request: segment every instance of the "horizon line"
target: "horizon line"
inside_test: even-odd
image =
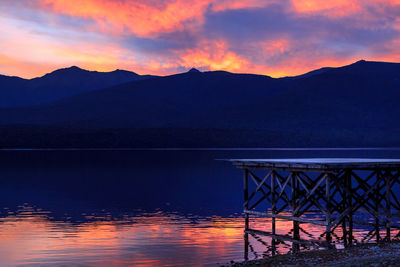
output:
[[[382,151],[386,150],[395,151],[400,151],[400,147],[336,147],[309,147],[311,148],[303,147],[291,147],[287,148],[283,147],[259,148],[243,148],[227,147],[228,148],[209,147],[211,148],[203,147],[198,148],[194,147],[181,147],[170,147],[164,148],[160,147],[152,148],[142,148],[138,147],[136,148],[123,147],[119,148],[0,148],[0,152],[11,151],[373,151]]]
[[[144,76],[150,75],[151,76],[166,77],[186,73],[193,68],[197,69],[201,69],[203,67],[187,67],[187,71],[183,72],[179,72],[165,75],[149,74],[151,73],[145,74],[140,74],[132,70],[123,69],[117,68],[113,70],[107,71],[102,71],[91,69],[87,69],[76,65],[72,65],[68,67],[63,67],[57,68],[40,76],[38,76],[31,78],[27,78],[20,76],[14,75],[0,74],[0,75],[10,77],[20,78],[26,80],[31,80],[44,77],[45,76],[60,70],[64,70],[74,68],[78,68],[78,69],[90,72],[107,73],[118,71],[125,71],[137,74],[137,75]],[[400,62],[384,61],[368,60],[364,59],[360,59],[349,64],[336,66],[332,67],[333,66],[326,66],[310,70],[300,74],[295,75],[290,75],[275,77],[266,74],[243,72],[233,72],[222,69],[214,70],[200,70],[200,73],[209,72],[216,72],[221,71],[230,73],[235,74],[240,74],[257,75],[269,77],[274,79],[289,78],[301,76],[309,73],[314,71],[326,68],[339,68],[349,66],[361,62],[385,63],[400,64]]]

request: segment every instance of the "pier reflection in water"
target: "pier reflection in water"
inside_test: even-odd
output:
[[[25,206],[14,212],[9,211],[0,220],[0,258],[3,266],[27,265],[32,264],[44,265],[85,263],[87,265],[119,266],[126,265],[157,266],[163,265],[184,266],[196,266],[222,264],[234,260],[252,259],[287,253],[292,251],[292,243],[287,241],[273,241],[270,237],[260,236],[256,234],[243,234],[245,221],[243,217],[239,215],[224,217],[212,216],[208,217],[192,216],[183,216],[178,213],[171,213],[157,212],[147,213],[138,211],[134,214],[127,214],[119,218],[114,218],[109,214],[83,214],[85,220],[78,222],[65,219],[61,220],[53,218],[51,213]],[[301,234],[304,239],[316,239],[325,229],[321,226],[306,224],[301,224]],[[268,229],[271,225],[271,219],[263,218],[252,218],[250,223],[259,229]],[[291,234],[293,223],[279,220],[277,227],[277,233],[283,235]],[[354,233],[355,238],[359,240],[368,233],[368,228],[355,228]],[[335,241],[339,249],[342,243],[339,232]],[[313,248],[305,246],[299,246],[303,250],[308,250]]]
[[[299,233],[300,237],[298,241],[293,239],[293,222],[291,221],[276,219],[276,239],[263,233],[257,233],[257,231],[250,231],[244,234],[244,259],[249,260],[263,258],[280,254],[284,254],[310,250],[327,249],[316,244],[315,241],[324,241],[325,226],[302,223],[298,225]],[[359,225],[355,225],[353,229],[353,244],[370,243],[376,243],[377,240],[374,234],[375,228],[371,226]],[[348,245],[341,228],[337,228],[332,233],[332,248],[339,249],[343,249]],[[250,218],[251,227],[267,231],[272,228],[272,218]],[[355,218],[366,224],[373,224],[375,220],[363,214],[355,214]],[[391,240],[399,240],[399,230],[391,232]],[[313,219],[322,219],[310,213],[308,218]],[[386,230],[381,228],[380,235],[383,236],[386,234]],[[392,221],[398,224],[400,221]],[[399,229],[399,227],[394,228]]]

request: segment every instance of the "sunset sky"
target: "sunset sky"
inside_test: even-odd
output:
[[[152,74],[165,75],[185,71],[192,67],[204,70],[225,70],[234,72],[263,74],[275,77],[300,74],[319,67],[345,65],[361,59],[383,61],[400,62],[400,0],[173,0],[0,0],[0,74],[13,75],[29,78],[40,76],[55,69],[75,65],[89,70],[108,71],[116,69],[126,69],[142,74]]]

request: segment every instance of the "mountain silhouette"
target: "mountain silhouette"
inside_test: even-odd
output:
[[[96,90],[109,87],[127,82],[145,79],[153,77],[146,75],[142,76],[132,72],[120,70],[116,70],[111,72],[106,72],[88,71],[75,66],[57,70],[41,77],[28,80],[16,77],[12,77],[0,75],[0,107],[24,106],[49,102],[65,97],[79,94],[84,92]]]
[[[285,146],[398,146],[400,142],[398,136],[400,132],[400,108],[397,103],[400,96],[400,64],[379,62],[360,61],[347,66],[336,68],[325,68],[302,76],[274,79],[267,76],[247,74],[235,74],[223,71],[203,72],[199,76],[191,72],[130,82],[104,89],[86,92],[50,103],[27,107],[0,109],[0,127],[9,131],[1,136],[0,146],[28,146],[29,142],[23,141],[29,139],[32,146],[139,147],[186,146],[254,146],[258,147]],[[46,140],[32,139],[32,134],[46,136]]]
[[[199,70],[195,68],[192,68],[187,72],[192,73],[200,73],[200,71]]]

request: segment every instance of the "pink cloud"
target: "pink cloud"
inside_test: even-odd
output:
[[[119,1],[99,0],[40,0],[36,6],[43,10],[76,17],[92,19],[96,21],[103,32],[112,32],[115,34],[121,34],[127,31],[137,36],[148,37],[163,33],[181,30],[188,27],[193,27],[200,25],[204,22],[204,13],[211,7],[216,12],[228,9],[235,9],[249,7],[258,7],[266,5],[264,1],[256,0],[247,0],[243,1],[235,0],[175,0],[156,2],[152,1],[132,0]]]
[[[388,37],[386,41],[375,40],[368,44],[352,39],[352,34],[358,30],[372,31],[379,34],[384,30],[400,31],[400,15],[396,19],[381,21],[387,13],[400,5],[400,0],[338,0],[330,1],[308,0],[267,1],[261,0],[166,0],[162,1],[150,0],[32,0],[27,2],[25,8],[48,19],[48,23],[40,22],[39,29],[46,28],[43,32],[30,29],[29,16],[21,12],[20,25],[12,25],[11,20],[0,19],[1,26],[0,33],[5,37],[0,44],[0,73],[30,77],[36,76],[62,66],[77,65],[87,69],[104,71],[123,68],[143,73],[170,74],[186,68],[195,67],[211,70],[223,69],[228,71],[266,74],[276,77],[300,74],[318,67],[343,65],[362,58],[378,60],[399,61],[400,44]],[[208,16],[228,15],[231,10],[246,9],[247,14],[255,10],[260,13],[266,11],[272,3],[285,19],[283,23],[294,23],[311,18],[329,26],[317,27],[316,35],[310,35],[313,31],[307,28],[304,35],[293,36],[293,31],[278,32],[255,37],[250,34],[244,45],[239,45],[238,38],[231,38],[222,31],[217,34],[209,34],[206,29]],[[124,43],[126,37],[151,40],[156,43],[155,48],[150,51],[137,49],[134,42],[128,44]],[[81,20],[67,31],[76,31],[67,37],[57,33],[67,29],[62,23],[65,17],[60,15],[68,15],[68,21]],[[162,36],[168,33],[174,36],[175,32],[183,32],[188,35],[181,40],[168,39],[165,47],[158,43],[163,41]],[[22,9],[22,2],[7,1],[1,5]],[[281,27],[285,31],[287,25],[280,25],[280,21],[268,28]],[[178,42],[184,42],[196,36],[189,47]],[[241,26],[249,22],[251,18],[236,21]],[[315,27],[307,22],[302,27]],[[338,25],[340,30],[333,29],[331,25]],[[351,20],[351,25],[341,26]],[[236,29],[227,29],[234,34]],[[354,50],[345,53],[348,47]],[[363,33],[362,38],[374,38],[368,37]]]

